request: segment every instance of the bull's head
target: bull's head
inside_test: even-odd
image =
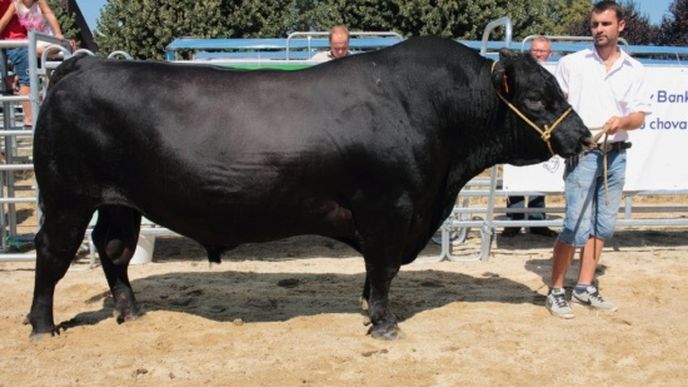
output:
[[[566,157],[578,154],[591,144],[591,134],[577,114],[571,109],[554,76],[536,62],[530,55],[516,54],[506,49],[501,49],[499,61],[493,64],[493,82],[499,99],[512,111],[513,119],[508,120],[510,129],[514,132],[516,158],[509,162],[516,165],[524,165],[544,160],[555,154]]]

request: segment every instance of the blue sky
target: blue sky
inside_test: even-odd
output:
[[[671,0],[636,0],[636,4],[638,4],[641,14],[645,14],[649,16],[650,22],[657,25],[661,25],[662,18],[665,14],[670,15],[669,8],[673,1]]]
[[[649,16],[651,23],[659,25],[664,15],[669,13],[668,9],[673,0],[636,0],[636,4],[639,6],[641,13]],[[88,23],[92,30],[95,28],[97,19],[100,13],[100,9],[106,2],[106,0],[77,0],[78,3]]]

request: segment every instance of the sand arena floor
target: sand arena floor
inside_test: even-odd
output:
[[[424,386],[491,385],[632,385],[685,386],[688,379],[688,262],[686,229],[634,230],[621,230],[604,251],[599,278],[602,294],[620,305],[619,312],[607,314],[576,307],[576,319],[566,321],[551,317],[543,305],[549,273],[552,239],[527,234],[511,239],[498,239],[489,262],[414,264],[404,267],[392,285],[392,305],[400,320],[402,339],[390,342],[368,338],[358,301],[364,276],[362,258],[348,247],[324,238],[304,236],[266,244],[245,245],[225,255],[223,264],[210,267],[201,248],[185,238],[158,238],[153,263],[129,267],[136,296],[148,313],[141,319],[118,325],[112,315],[112,304],[101,268],[89,269],[83,258],[76,262],[58,286],[55,299],[55,320],[65,328],[60,336],[37,342],[29,339],[30,327],[21,324],[31,302],[34,275],[32,263],[0,263],[0,386],[91,385],[178,385],[201,384],[227,386],[328,385]],[[471,234],[466,246],[477,249],[478,239]],[[437,255],[438,247],[428,246],[424,256]]]

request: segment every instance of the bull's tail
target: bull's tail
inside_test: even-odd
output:
[[[66,60],[62,63],[55,69],[50,76],[49,81],[49,88],[56,84],[67,75],[79,69],[81,64],[85,58],[90,57],[90,55],[83,53],[74,56]]]

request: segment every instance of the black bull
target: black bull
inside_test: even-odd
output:
[[[94,211],[99,211],[93,237],[112,294],[119,322],[141,315],[128,279],[127,268],[137,242],[142,214],[159,224],[195,240],[207,248],[210,260],[219,261],[220,253],[245,242],[261,242],[301,234],[320,234],[346,243],[364,255],[367,276],[364,288],[373,336],[396,337],[396,320],[388,305],[388,291],[400,265],[412,262],[453,207],[457,194],[468,180],[496,163],[528,164],[551,157],[546,142],[498,99],[498,90],[538,126],[550,125],[569,107],[554,78],[526,55],[503,55],[497,65],[458,43],[438,38],[417,38],[377,52],[352,56],[296,72],[265,71],[245,72],[209,67],[126,61],[108,61],[87,57],[69,59],[56,70],[38,119],[34,144],[34,163],[43,214],[42,225],[35,238],[37,256],[34,298],[28,318],[34,334],[55,333],[52,309],[54,290],[74,257]],[[579,153],[590,134],[576,113],[569,114],[553,133],[551,143],[555,152],[564,157]]]

